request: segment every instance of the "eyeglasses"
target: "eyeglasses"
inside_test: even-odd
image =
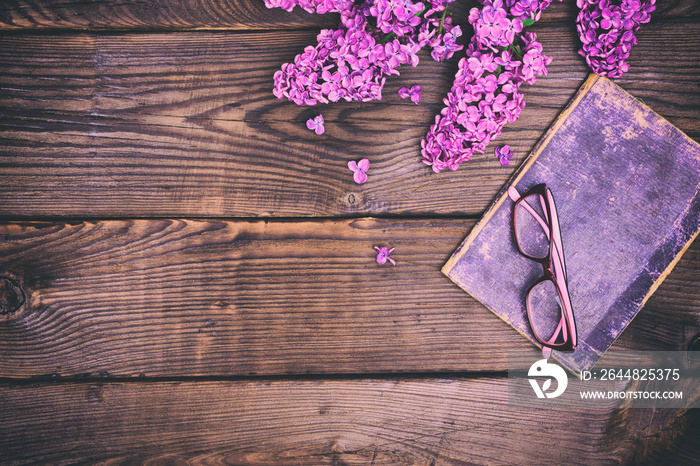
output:
[[[557,210],[551,190],[544,183],[533,187],[522,197],[514,186],[508,188],[508,195],[515,203],[512,215],[512,225],[518,250],[523,256],[542,264],[544,275],[527,290],[526,306],[528,322],[535,338],[542,346],[542,353],[547,360],[553,350],[572,351],[577,344],[577,333],[573,311],[568,290],[567,275]]]

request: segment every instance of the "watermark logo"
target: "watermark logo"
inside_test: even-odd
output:
[[[555,398],[564,393],[568,383],[568,378],[563,368],[555,364],[548,363],[547,359],[542,359],[535,362],[530,368],[528,372],[529,381],[538,398]],[[557,385],[556,389],[552,392],[548,392],[551,386],[552,378],[556,379]],[[547,377],[541,388],[537,380],[531,377]]]
[[[544,409],[598,407],[607,409],[611,407],[668,409],[679,409],[700,408],[700,397],[696,396],[700,385],[700,352],[681,351],[671,352],[651,351],[641,352],[609,350],[602,358],[597,352],[582,348],[576,350],[576,357],[570,354],[559,355],[562,359],[543,358],[539,349],[533,346],[533,349],[508,351],[508,407],[517,408]],[[590,362],[600,358],[595,365]],[[581,372],[575,373],[574,368]]]

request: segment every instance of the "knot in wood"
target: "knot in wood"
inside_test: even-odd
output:
[[[25,303],[25,295],[19,284],[10,278],[2,276],[0,276],[0,315],[5,315],[16,311]]]

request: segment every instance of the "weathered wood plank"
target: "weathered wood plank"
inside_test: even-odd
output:
[[[245,30],[338,27],[339,14],[311,15],[297,8],[291,13],[280,9],[268,9],[261,0],[209,1],[204,4],[197,2],[184,2],[169,0],[160,0],[144,2],[136,0],[114,1],[82,1],[70,0],[48,1],[6,0],[0,8],[0,30],[45,29],[116,30],[188,30],[197,29],[214,30],[218,29]]]
[[[6,0],[0,8],[0,30],[45,29],[120,30],[160,30],[224,29],[235,30],[313,28],[336,28],[340,20],[337,14],[311,15],[297,8],[292,12],[276,9],[267,9],[262,0],[208,1],[205,8],[196,3],[165,0],[144,2],[136,0],[114,1],[105,2],[101,1],[53,0]],[[665,0],[658,2],[657,10],[652,16],[654,20],[667,18],[696,16],[700,15],[700,6],[693,0]],[[575,2],[569,1],[560,3],[555,1],[541,18],[542,22],[563,21],[573,21],[577,13]],[[473,0],[458,0],[448,8],[453,15],[455,23],[470,27],[467,21],[468,11],[478,3]]]
[[[506,379],[483,379],[465,380],[403,380],[140,383],[48,384],[21,386],[0,385],[3,408],[0,412],[0,450],[5,461],[48,463],[80,462],[105,464],[144,463],[182,463],[280,465],[336,464],[353,465],[382,464],[402,465],[523,464],[540,463],[573,464],[624,464],[634,458],[636,464],[647,458],[662,459],[679,453],[696,443],[698,431],[697,413],[668,410],[651,416],[650,410],[637,409],[555,410],[522,410],[508,408]]]
[[[359,219],[297,222],[145,220],[62,223],[45,222],[11,223],[0,225],[0,275],[12,277],[25,290],[26,302],[19,310],[0,319],[0,377],[21,378],[51,375],[70,378],[108,374],[121,377],[154,376],[204,376],[461,371],[504,371],[507,367],[507,351],[533,349],[529,342],[453,284],[439,270],[475,222],[468,220],[398,220]],[[700,243],[694,246],[641,312],[645,319],[633,323],[615,345],[615,349],[683,350],[700,325]],[[396,266],[376,264],[374,246],[395,247]]]
[[[509,143],[517,154],[510,168],[501,168],[491,150],[465,164],[458,172],[435,174],[421,163],[420,144],[452,81],[455,62],[436,64],[424,55],[421,65],[388,82],[383,101],[376,103],[346,103],[310,108],[276,100],[271,92],[273,72],[315,37],[313,32],[241,34],[200,33],[113,35],[80,34],[55,36],[7,36],[0,39],[0,215],[23,216],[165,217],[350,215],[383,213],[480,215],[587,75],[587,68],[577,54],[574,28],[557,25],[538,28],[545,49],[555,57],[548,76],[525,90],[529,104],[519,121],[507,128],[498,143]],[[697,77],[700,73],[700,22],[678,22],[648,25],[632,58],[632,69],[621,84],[692,137],[700,138],[700,95],[697,91]],[[353,183],[346,161],[370,158],[369,182],[360,186]],[[424,85],[423,102],[418,107],[396,97],[397,88],[414,82]],[[326,119],[326,134],[320,137],[307,130],[303,122],[321,111]]]

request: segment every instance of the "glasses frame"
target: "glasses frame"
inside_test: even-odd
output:
[[[519,252],[525,257],[541,264],[543,268],[543,276],[529,287],[526,294],[526,307],[528,322],[534,337],[542,346],[543,353],[547,359],[553,350],[572,352],[577,344],[577,329],[568,289],[568,282],[558,213],[552,192],[545,184],[541,183],[533,187],[522,196],[513,186],[509,187],[508,194],[515,203],[512,213],[512,224],[515,242]],[[532,290],[542,283],[547,281],[551,282],[557,291],[560,300],[561,316],[560,321],[551,338],[547,339],[538,334],[534,322],[533,315],[534,311],[530,304]],[[547,256],[540,258],[528,254],[522,249],[518,234],[516,213],[519,207],[525,208],[535,219],[540,225],[547,236],[549,247]],[[544,219],[526,202],[527,198],[534,195],[539,195],[541,200]],[[561,334],[561,341],[557,343]]]

